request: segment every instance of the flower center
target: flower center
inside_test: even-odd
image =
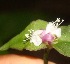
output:
[[[51,44],[53,41],[55,37],[55,36],[50,33],[47,33],[47,35],[45,29],[40,35],[40,36],[42,40],[42,42],[46,43],[47,42],[49,44]]]

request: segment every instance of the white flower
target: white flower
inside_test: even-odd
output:
[[[61,37],[61,28],[58,28],[58,26],[65,20],[61,20],[63,21],[59,24],[60,20],[60,18],[56,18],[58,19],[54,22],[49,22],[49,23],[46,28],[46,34],[49,33],[50,33],[57,36],[57,37]]]
[[[39,46],[42,42],[48,42],[48,44],[51,44],[55,39],[56,36],[57,38],[61,37],[61,28],[58,28],[59,26],[64,20],[63,19],[61,23],[60,20],[60,18],[56,18],[58,19],[54,22],[49,22],[47,25],[45,30],[37,30],[32,32],[30,31],[31,34],[29,38],[29,34],[25,34],[25,35],[29,40],[30,38],[30,43],[34,43],[35,46]],[[59,22],[60,22],[60,23],[59,24]]]

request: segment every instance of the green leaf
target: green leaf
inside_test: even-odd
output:
[[[28,30],[33,29],[33,30],[44,29],[46,28],[47,22],[42,20],[37,20],[32,22],[24,29],[26,30],[24,30],[19,34],[13,38],[11,40],[1,47],[0,48],[1,51],[6,50],[10,48],[20,50],[26,49],[31,51],[34,50],[34,51],[39,50],[47,47],[46,46],[46,45],[42,43],[40,46],[36,46],[32,43],[28,42],[30,41],[26,42],[22,41],[26,38],[25,35],[26,34],[30,33],[28,31]]]
[[[70,25],[68,26],[63,26],[61,27],[62,31],[62,33],[61,31],[62,35],[60,39],[59,38],[58,43],[53,45],[53,46],[57,51],[65,56],[66,56],[70,57]]]
[[[33,50],[36,51],[42,49],[47,48],[45,44],[42,44],[38,46],[35,46],[33,43],[27,42],[27,46],[25,48],[26,50],[33,51]]]

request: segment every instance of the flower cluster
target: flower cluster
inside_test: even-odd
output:
[[[30,43],[34,43],[35,46],[38,46],[42,43],[51,44],[56,38],[60,38],[61,36],[61,28],[58,28],[59,26],[64,20],[62,19],[61,23],[60,20],[60,18],[56,18],[58,19],[54,22],[49,22],[47,25],[45,30],[37,30],[35,31],[31,29],[32,30],[27,30],[31,33],[29,34],[25,34],[25,35],[27,39],[23,41],[30,40]]]

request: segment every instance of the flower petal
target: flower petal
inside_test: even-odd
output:
[[[51,22],[50,21],[46,28],[46,35],[48,33],[52,33],[52,31],[53,31],[58,28]]]
[[[44,31],[42,30],[35,30],[37,31],[33,32],[33,35],[39,35]]]
[[[57,29],[51,33],[55,34],[57,37],[61,37],[61,28],[59,28]]]
[[[31,43],[34,43],[34,45],[39,46],[42,42],[42,40],[39,35],[44,31],[42,30],[36,30],[38,31],[33,32],[32,36],[30,40]]]
[[[32,36],[30,42],[33,43],[35,44],[33,45],[39,46],[42,42],[42,40],[39,36],[35,35],[36,36]]]

